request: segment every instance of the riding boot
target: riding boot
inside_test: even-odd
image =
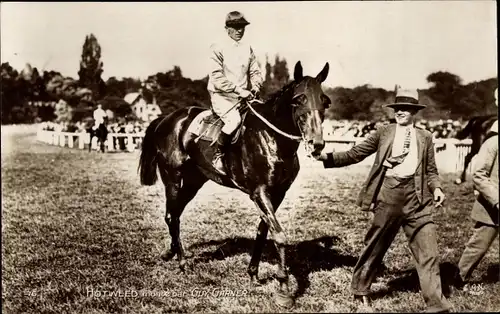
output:
[[[223,159],[225,154],[224,150],[225,148],[231,140],[231,135],[226,134],[222,132],[221,133],[217,142],[215,151],[213,157],[212,164],[215,169],[222,175],[226,175],[225,168],[223,163]]]

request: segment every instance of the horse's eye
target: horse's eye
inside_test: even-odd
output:
[[[306,104],[307,102],[307,97],[303,94],[302,94],[295,96],[293,99],[293,105],[297,105]]]

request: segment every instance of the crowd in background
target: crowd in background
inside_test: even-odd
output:
[[[373,122],[367,121],[345,120],[325,120],[324,125],[324,133],[325,137],[365,137],[369,134],[374,132],[379,127],[390,123],[389,120]],[[428,130],[433,134],[434,138],[454,138],[458,132],[464,127],[464,123],[457,120],[445,120],[428,121],[423,119],[416,122],[416,127]],[[92,127],[93,122],[86,122],[68,123],[42,122],[42,129],[45,130],[63,132],[77,132],[75,133],[87,132],[88,128]],[[144,133],[148,125],[148,122],[130,122],[121,121],[108,124],[108,131],[111,133],[137,134]]]

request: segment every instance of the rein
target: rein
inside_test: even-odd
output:
[[[251,105],[251,103],[256,103],[263,104],[265,103],[259,100],[255,99],[250,102],[247,102],[247,105],[254,114],[256,116],[270,128],[281,135],[295,141],[300,142],[303,138],[300,136],[289,134],[281,130],[275,126],[264,117],[255,110]]]

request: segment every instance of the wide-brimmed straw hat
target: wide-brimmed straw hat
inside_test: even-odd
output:
[[[226,15],[225,25],[230,27],[235,26],[245,26],[251,24],[245,18],[243,14],[237,11],[233,11],[229,13]]]
[[[395,102],[387,105],[385,106],[391,108],[405,106],[412,107],[418,109],[422,109],[426,107],[426,105],[420,104],[419,101],[418,91],[417,90],[407,89],[398,89],[396,93]]]

